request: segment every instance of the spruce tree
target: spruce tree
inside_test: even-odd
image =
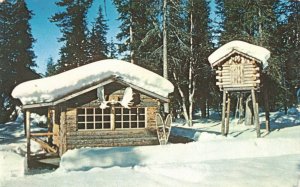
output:
[[[88,51],[88,45],[89,47],[87,36],[88,32],[87,28],[86,17],[87,12],[92,3],[92,0],[63,0],[56,2],[56,5],[64,9],[64,11],[57,13],[51,17],[51,22],[54,22],[59,28],[62,33],[62,37],[58,41],[64,43],[63,47],[60,50],[60,58],[58,61],[58,71],[65,71],[73,68],[78,67],[87,63],[89,58]]]
[[[45,76],[48,76],[46,77],[50,76],[55,75],[57,71],[55,62],[54,61],[52,57],[49,57],[47,61],[47,68]]]
[[[99,8],[98,15],[93,24],[92,28],[91,35],[89,38],[90,47],[89,51],[90,59],[91,62],[101,60],[106,59],[108,54],[108,45],[106,35],[107,35],[108,27],[105,20],[103,15],[101,5]]]
[[[0,33],[1,31],[0,40],[0,87],[0,121],[2,122],[8,120],[9,116],[14,109],[17,102],[12,98],[11,93],[14,87],[18,84],[25,81],[39,77],[31,68],[37,65],[34,62],[35,55],[32,49],[34,40],[31,33],[31,29],[29,23],[30,18],[31,20],[32,12],[28,9],[24,0],[20,0],[18,1],[5,1],[0,4]]]

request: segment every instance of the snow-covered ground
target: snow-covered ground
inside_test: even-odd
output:
[[[24,157],[26,149],[23,128],[21,120],[0,125],[0,186],[152,186],[218,186],[243,187],[262,186],[295,187],[300,186],[300,107],[290,109],[288,115],[278,112],[271,113],[271,130],[269,134],[263,132],[263,138],[257,139],[255,131],[252,126],[239,125],[233,119],[230,128],[229,137],[220,136],[220,121],[212,119],[198,119],[192,128],[184,127],[179,123],[173,123],[172,133],[196,140],[186,144],[169,144],[165,146],[148,146],[101,148],[84,148],[68,151],[62,158],[59,169],[51,172],[32,175],[24,175]],[[44,119],[33,115],[37,122]],[[265,118],[261,113],[261,122]],[[39,150],[37,145],[34,150]]]

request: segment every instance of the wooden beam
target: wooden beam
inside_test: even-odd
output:
[[[32,132],[31,135],[31,137],[35,137],[48,136],[52,136],[55,134],[52,132]]]
[[[251,92],[252,98],[253,107],[254,115],[254,123],[256,127],[256,131],[258,139],[260,136],[261,138],[260,129],[259,119],[258,110],[258,105],[256,101],[255,91],[252,88]]]
[[[33,137],[31,137],[32,140],[40,144],[42,148],[48,152],[56,153],[58,151],[50,146],[50,145],[43,141],[37,138]]]
[[[229,131],[229,127],[230,115],[230,106],[231,102],[230,95],[228,92],[227,104],[226,115],[225,130],[225,135],[227,136]]]
[[[30,130],[31,132],[30,123],[30,111],[28,110],[26,110],[25,118],[26,120],[25,119],[26,127],[26,131],[27,147],[27,159],[30,159],[31,149],[31,148],[30,145],[31,147],[30,140],[31,134]]]
[[[223,91],[223,97],[222,112],[222,116],[221,127],[221,131],[222,135],[225,135],[225,118],[226,104],[226,94],[227,96],[226,91]]]

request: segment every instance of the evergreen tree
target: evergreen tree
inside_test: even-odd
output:
[[[32,49],[34,40],[31,33],[31,29],[29,23],[30,18],[31,20],[32,12],[28,9],[24,0],[20,0],[18,1],[5,1],[0,4],[0,33],[1,31],[0,40],[0,87],[0,121],[2,122],[8,120],[9,115],[14,109],[17,103],[11,96],[11,92],[16,85],[22,82],[38,77],[38,76],[31,68],[37,65],[34,62],[35,55]]]
[[[87,28],[86,17],[87,12],[92,3],[92,0],[63,0],[56,2],[57,6],[64,8],[64,12],[57,13],[51,18],[51,22],[54,22],[59,28],[62,33],[62,37],[58,40],[64,43],[63,47],[60,50],[60,58],[58,61],[58,72],[64,71],[83,65],[87,63],[89,58],[88,51],[88,41],[87,36],[88,32]]]
[[[107,35],[108,27],[104,18],[101,7],[100,5],[99,9],[98,16],[93,24],[90,39],[90,59],[91,57],[90,62],[106,59],[108,54],[108,45],[106,35]]]
[[[111,42],[109,43],[108,48],[109,53],[108,57],[112,59],[116,59],[117,57],[117,53],[118,53],[114,42],[112,38],[111,37]]]
[[[49,76],[55,75],[57,71],[56,67],[56,63],[55,65],[54,61],[52,57],[49,57],[47,61],[47,67],[46,74],[47,78]]]
[[[137,0],[113,0],[120,15],[119,20],[123,21],[120,27],[121,32],[117,34],[117,39],[122,42],[118,48],[120,53],[126,54],[124,59],[132,62],[154,71],[159,72],[158,67],[154,64],[158,64],[159,59],[161,50],[157,52],[157,49],[161,47],[159,22],[158,21],[159,5],[159,1],[146,0],[141,3]]]

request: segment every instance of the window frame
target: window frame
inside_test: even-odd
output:
[[[146,129],[147,127],[147,107],[132,107],[129,109],[129,113],[125,115],[123,111],[127,109],[123,107],[118,107],[112,106],[114,107],[110,107],[106,109],[102,109],[98,107],[80,107],[76,108],[76,127],[77,131],[90,131],[88,130],[94,131],[94,130],[98,131],[115,130],[135,130]],[[96,118],[97,116],[101,116],[102,121],[97,121]],[[101,124],[101,128],[96,128],[96,127],[97,122]],[[120,109],[121,110],[121,114],[116,114],[116,110]],[[88,117],[92,116],[94,120],[88,121]],[[136,109],[137,110],[136,114],[132,113],[132,109]],[[129,117],[128,120],[124,121],[124,115]],[[84,117],[84,121],[79,121],[79,117]],[[101,110],[100,114],[95,112],[96,110],[97,109]],[[80,113],[77,111],[84,109],[84,113]],[[144,109],[144,113],[140,114],[139,111],[140,110]],[[131,120],[132,116],[136,116],[136,120]],[[121,123],[121,127],[116,127],[117,123]],[[104,128],[105,124],[109,124],[109,128]],[[91,113],[86,112],[90,109],[94,111]],[[109,116],[109,120],[105,120],[105,116]],[[121,116],[121,120],[117,120],[117,116]],[[124,126],[124,122],[128,124],[128,128]],[[136,123],[136,127],[132,127],[132,123]],[[79,128],[79,124],[83,124],[83,128]],[[88,124],[92,124],[92,128],[88,128]],[[144,119],[139,119],[139,116],[144,116]],[[104,113],[108,109],[110,113]],[[141,127],[140,128],[140,124],[145,124]]]

